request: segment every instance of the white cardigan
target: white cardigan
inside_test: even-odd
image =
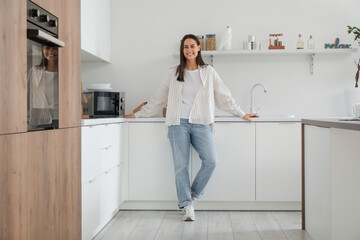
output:
[[[225,85],[213,67],[208,65],[201,67],[199,66],[202,83],[196,95],[190,115],[189,120],[190,123],[207,125],[214,123],[215,103],[218,108],[236,116],[242,117],[246,114],[236,103],[229,90]],[[150,117],[155,115],[163,109],[167,105],[166,119],[165,124],[169,126],[172,125],[180,125],[180,118],[182,102],[182,88],[184,83],[177,80],[176,67],[172,67],[167,76],[158,89],[148,102],[139,112],[135,113],[135,117]]]

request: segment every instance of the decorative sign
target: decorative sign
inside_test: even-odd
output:
[[[339,38],[336,38],[335,41],[336,42],[332,44],[328,43],[325,43],[324,46],[325,49],[329,48],[330,49],[348,48],[351,48],[351,44],[339,44],[340,41]]]

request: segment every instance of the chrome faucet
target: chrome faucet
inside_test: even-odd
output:
[[[251,104],[250,113],[253,114],[257,114],[257,111],[255,110],[254,103],[254,91],[257,86],[261,86],[264,90],[265,94],[267,91],[263,84],[259,83],[256,83],[252,88],[251,93]]]

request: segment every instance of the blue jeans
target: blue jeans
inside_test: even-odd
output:
[[[173,125],[169,127],[169,135],[172,151],[174,163],[176,187],[179,206],[181,208],[192,204],[192,195],[196,198],[200,198],[218,162],[211,126],[209,125],[193,124],[189,123],[188,119],[180,119],[180,125]],[[190,143],[198,153],[202,163],[202,165],[193,182],[190,186],[189,169]]]

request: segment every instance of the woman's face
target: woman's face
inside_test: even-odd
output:
[[[44,57],[49,61],[57,61],[58,59],[58,48],[55,47],[43,46],[42,49]]]
[[[186,59],[189,60],[196,59],[197,55],[198,57],[198,52],[200,51],[200,47],[196,42],[194,39],[189,38],[184,41],[184,47],[183,52]]]

